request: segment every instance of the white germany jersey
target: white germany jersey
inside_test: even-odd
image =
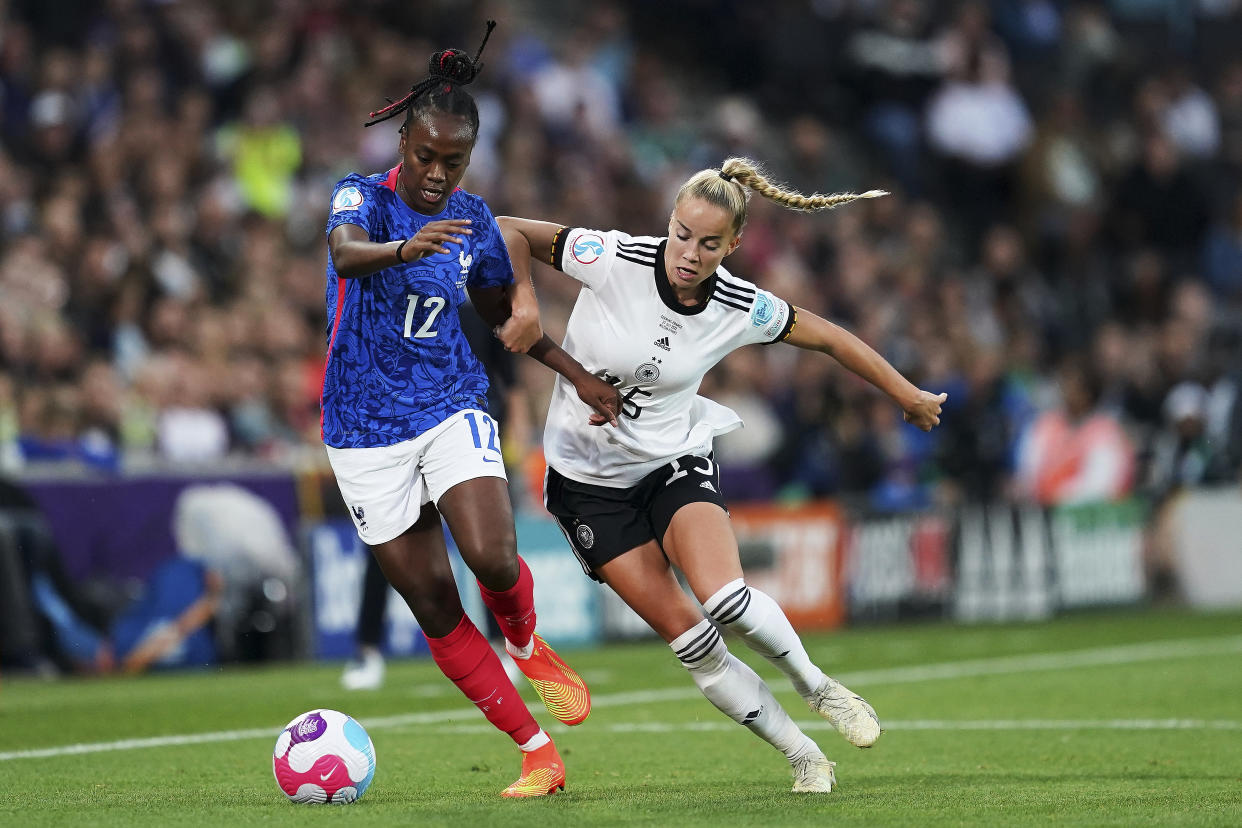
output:
[[[705,303],[689,308],[678,303],[664,269],[665,239],[577,228],[561,228],[552,249],[552,264],[584,284],[572,311],[563,345],[587,370],[619,386],[624,404],[618,426],[590,427],[587,422],[592,410],[580,401],[571,383],[558,376],[543,437],[547,463],[566,477],[583,483],[614,487],[629,487],[660,466],[687,453],[707,454],[715,437],[743,425],[739,417],[729,408],[697,395],[702,377],[728,353],[744,345],[781,341],[794,325],[794,311],[788,303],[721,268],[708,281],[709,297]]]

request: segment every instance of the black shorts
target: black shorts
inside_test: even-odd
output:
[[[550,466],[547,471],[545,499],[547,509],[554,516],[587,574],[600,581],[594,570],[620,555],[652,540],[661,545],[666,531],[674,515],[682,506],[697,502],[714,503],[727,510],[720,488],[719,469],[711,455],[704,457],[690,454],[681,457],[653,471],[631,488],[615,488],[586,484],[566,478]]]

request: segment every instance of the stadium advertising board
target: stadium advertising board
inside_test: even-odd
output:
[[[356,653],[355,635],[367,552],[349,519],[328,519],[308,524],[303,539],[310,569],[313,612],[313,650],[316,657],[328,659],[347,658]],[[554,522],[520,516],[516,522],[519,551],[531,569],[535,584],[535,599],[540,633],[560,646],[586,645],[599,639],[602,627],[597,586],[582,573]],[[384,650],[391,656],[404,656],[428,653],[426,642],[404,600],[390,588],[386,605]],[[444,534],[464,610],[481,630],[488,630],[487,610],[482,603],[476,581],[458,553],[449,533]]]
[[[1219,609],[1242,606],[1242,492],[1235,486],[1212,489],[1203,489],[1187,492],[1170,505],[1168,526],[1170,531],[1173,563],[1182,597],[1193,607]]]
[[[841,552],[844,526],[844,520],[836,504],[820,502],[791,508],[754,505],[737,506],[731,509],[732,521],[738,540],[743,569],[748,583],[772,596],[783,609],[793,625],[800,629],[822,629],[840,626],[844,617]]]

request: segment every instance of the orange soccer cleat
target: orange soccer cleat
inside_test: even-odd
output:
[[[578,725],[588,717],[591,707],[589,690],[582,678],[556,654],[539,635],[535,634],[533,638],[534,649],[529,659],[513,658],[515,663],[530,682],[550,713],[565,725]]]
[[[545,796],[564,789],[565,777],[564,764],[553,742],[548,743],[533,751],[523,753],[522,774],[517,780],[501,792],[501,796],[509,798],[520,798]]]

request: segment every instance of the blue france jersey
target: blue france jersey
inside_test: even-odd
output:
[[[499,287],[513,283],[513,273],[501,232],[484,200],[459,188],[450,195],[444,210],[436,216],[422,215],[405,204],[395,192],[399,167],[384,174],[347,176],[335,186],[327,234],[341,224],[355,224],[367,230],[371,241],[380,243],[409,238],[430,221],[456,218],[473,220],[461,245],[448,243],[449,254],[436,254],[406,265],[396,265],[360,278],[339,278],[329,255],[327,270],[328,351],[321,399],[323,441],[336,448],[388,446],[408,440],[433,428],[455,412],[467,408],[486,410],[487,381],[485,371],[469,346],[461,326],[458,307],[467,298],[466,287]]]

